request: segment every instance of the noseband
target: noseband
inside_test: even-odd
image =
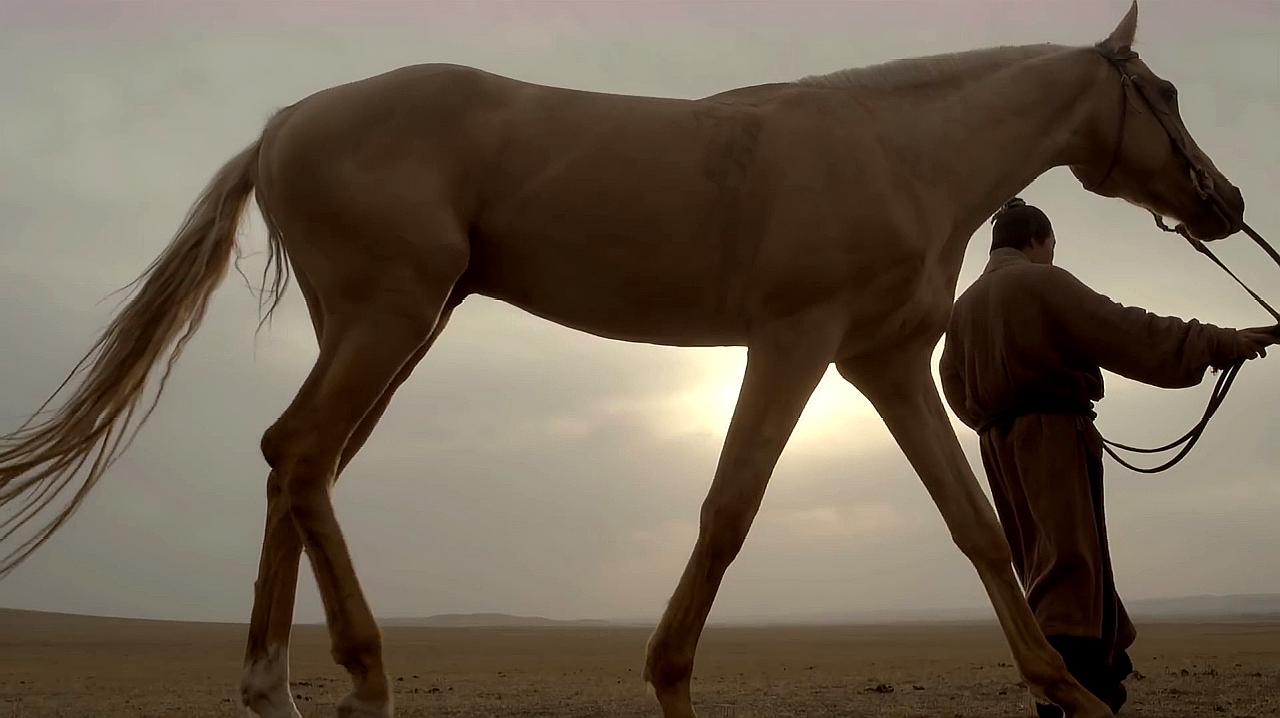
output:
[[[1120,116],[1116,141],[1106,170],[1098,181],[1085,188],[1094,192],[1109,180],[1118,164],[1125,135],[1131,92],[1135,94],[1165,131],[1172,144],[1188,165],[1192,182],[1201,199],[1209,201],[1229,227],[1236,225],[1231,208],[1216,190],[1209,170],[1190,151],[1186,134],[1171,121],[1170,114],[1154,102],[1140,76],[1129,71],[1126,63],[1139,57],[1136,53],[1110,54],[1099,49],[1100,54],[1120,73],[1122,87]],[[1136,472],[1152,474],[1171,468],[1185,457],[1200,438],[1209,421],[1223,402],[1243,363],[1240,359],[1219,375],[1205,412],[1199,422],[1180,438],[1163,446],[1152,448],[1139,448],[1103,439],[1103,448],[1118,463]],[[1158,213],[1151,211],[1154,221],[1162,231],[1180,234],[1195,249],[1206,256],[1229,275],[1278,322],[1276,329],[1280,332],[1280,313],[1245,283],[1220,260],[1204,242],[1191,236],[1183,224],[1170,228]],[[1117,454],[1116,449],[1145,454],[1162,453],[1176,448],[1179,452],[1166,462],[1156,467],[1143,468],[1133,465]],[[1241,220],[1238,226],[1280,267],[1280,253],[1246,223]]]

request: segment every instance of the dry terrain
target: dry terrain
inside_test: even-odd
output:
[[[701,650],[694,691],[702,716],[897,716],[1023,716],[1024,695],[996,628],[983,624],[794,627],[712,627]],[[241,625],[135,621],[0,610],[0,718],[48,716],[240,716],[236,687],[245,628]],[[652,716],[656,714],[638,676],[648,628],[607,626],[474,628],[398,626],[386,629],[386,653],[401,716]],[[1142,677],[1131,681],[1132,709],[1125,714],[1153,718],[1280,716],[1280,623],[1185,623],[1147,623],[1134,655]],[[293,652],[293,675],[300,708],[306,716],[330,716],[347,683],[328,659],[323,628],[298,627]]]

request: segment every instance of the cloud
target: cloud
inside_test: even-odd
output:
[[[1113,2],[1046,5],[1024,14],[986,3],[832,3],[779,10],[764,4],[571,5],[543,18],[544,4],[355,4],[273,3],[29,3],[8,14],[0,35],[0,89],[7,103],[0,162],[0,426],[13,427],[60,381],[115,309],[104,296],[133,279],[156,255],[214,169],[255,137],[271,112],[316,90],[414,62],[448,60],[557,86],[687,97],[898,57],[987,45],[1038,41],[1091,42],[1104,34],[1124,10]],[[741,349],[681,350],[600,340],[540,321],[498,302],[473,298],[458,309],[442,339],[418,368],[336,490],[337,508],[372,604],[386,616],[488,609],[566,617],[656,616],[687,559],[743,367]],[[314,337],[296,289],[269,330],[255,337],[256,302],[233,274],[216,298],[207,322],[185,355],[151,424],[62,534],[0,586],[0,605],[131,615],[242,620],[247,616],[261,533],[266,469],[257,450],[259,437],[290,401],[315,356]],[[716,616],[978,604],[984,600],[973,570],[954,547],[935,507],[866,400],[832,373],[819,388],[775,474],[755,529],[723,586]],[[1280,589],[1280,576],[1257,568],[1275,545],[1277,368],[1271,359],[1251,364],[1190,461],[1159,479],[1140,479],[1108,467],[1109,513],[1122,586],[1131,596]],[[1274,6],[1164,3],[1145,10],[1143,58],[1182,87],[1184,115],[1200,143],[1247,194],[1250,222],[1265,232],[1280,225],[1273,130],[1280,122],[1273,47],[1255,29],[1277,20]],[[1117,300],[1227,325],[1263,324],[1266,318],[1217,270],[1134,208],[1086,194],[1068,173],[1055,170],[1023,192],[1053,217],[1065,266]],[[1154,443],[1179,435],[1200,414],[1208,388],[1163,393],[1111,378],[1099,425],[1118,439]],[[1275,287],[1275,273],[1246,242],[1228,239],[1219,253],[1254,286]],[[981,231],[968,247],[960,284],[971,282],[984,262],[987,238]],[[250,276],[261,269],[261,225],[244,229]],[[298,619],[322,616],[306,570]],[[970,462],[980,471],[973,434],[960,431]]]

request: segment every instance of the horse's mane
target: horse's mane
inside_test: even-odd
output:
[[[796,84],[815,86],[845,88],[898,88],[920,86],[963,75],[979,76],[990,70],[1021,60],[1034,58],[1069,48],[1059,45],[1045,43],[1025,46],[1004,46],[909,59],[902,59],[869,66],[845,69],[826,74],[809,76],[796,80]]]

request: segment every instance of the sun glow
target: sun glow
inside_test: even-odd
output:
[[[745,350],[734,348],[701,349],[696,360],[698,367],[694,374],[697,379],[669,396],[656,417],[663,433],[711,435],[718,441],[723,438],[733,414],[746,363]],[[829,369],[810,399],[789,443],[790,451],[818,452],[841,451],[889,440],[889,436],[872,405],[833,369]]]

